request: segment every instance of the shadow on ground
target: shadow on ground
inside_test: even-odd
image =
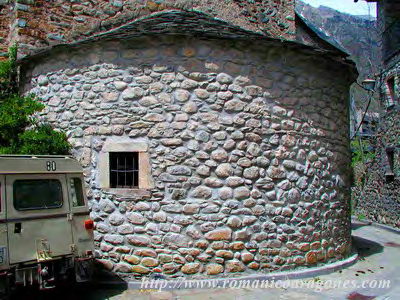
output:
[[[65,286],[50,290],[44,291],[40,291],[36,288],[20,287],[12,293],[9,299],[16,300],[60,300],[66,299],[77,300],[81,299],[88,300],[101,300],[108,299],[114,296],[119,295],[127,289],[120,286],[111,288],[103,287],[100,288],[97,284],[87,284],[67,287],[69,286]],[[102,291],[99,294],[99,289]]]
[[[121,294],[127,289],[127,283],[112,273],[102,270],[96,269],[95,273],[90,283],[65,283],[56,288],[44,291],[39,291],[37,287],[24,287],[22,286],[17,288],[13,291],[8,299],[15,300],[64,300],[62,299],[71,300],[105,300]],[[110,283],[105,285],[104,282]]]
[[[367,239],[356,236],[352,236],[353,241],[353,245],[356,249],[360,257],[367,257],[371,255],[383,252],[384,247],[380,244]]]

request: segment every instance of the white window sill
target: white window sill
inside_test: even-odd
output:
[[[102,190],[106,193],[121,196],[145,196],[150,195],[150,191],[149,189],[137,188],[130,189],[116,188],[103,188]]]

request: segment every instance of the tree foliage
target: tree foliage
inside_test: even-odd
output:
[[[67,140],[65,133],[56,131],[48,124],[40,122],[34,115],[44,109],[44,105],[33,95],[26,96],[20,95],[18,90],[16,58],[17,54],[17,46],[12,46],[9,51],[9,59],[0,63],[0,154],[27,154],[42,155],[68,154],[71,147]]]
[[[352,158],[352,163],[354,184],[359,187],[364,185],[366,179],[367,171],[367,163],[375,158],[375,153],[370,149],[372,148],[370,142],[366,140],[356,139],[351,142]]]
[[[13,46],[9,48],[8,60],[0,62],[0,100],[7,98],[11,95],[17,93],[17,85],[16,81],[17,75],[16,69],[17,70],[15,62],[17,54],[17,46]]]
[[[36,128],[27,130],[20,135],[20,153],[26,153],[39,155],[40,154],[47,154],[51,155],[64,154],[68,154],[70,150],[70,146],[68,142],[64,133],[56,131],[48,124],[40,124]]]
[[[375,158],[375,154],[371,149],[371,144],[369,141],[365,140],[356,139],[351,142],[352,158],[352,165],[353,167],[358,164],[361,163],[365,163]]]

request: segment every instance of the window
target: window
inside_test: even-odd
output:
[[[387,80],[388,95],[386,96],[388,97],[387,106],[390,107],[394,105],[396,100],[395,95],[396,97],[395,90],[395,79],[396,78],[392,77]]]
[[[70,178],[70,195],[73,207],[84,206],[85,204],[84,199],[82,182],[80,178]]]
[[[386,62],[388,60],[399,51],[400,47],[400,22],[398,14],[399,9],[398,6],[398,0],[392,0],[388,1],[380,1],[386,3],[381,5],[386,7],[383,8],[385,16],[384,18],[385,22],[384,31],[382,32],[383,44],[383,55]]]
[[[144,193],[148,190],[154,188],[154,182],[152,176],[152,171],[150,155],[148,148],[148,142],[142,139],[137,139],[127,138],[117,141],[112,137],[108,137],[98,155],[98,166],[96,174],[98,181],[98,188],[105,189],[109,192],[121,195],[132,195],[132,193]]]
[[[387,158],[388,168],[385,174],[386,180],[388,182],[392,182],[394,179],[394,149],[392,148],[386,148],[386,152]]]
[[[13,188],[13,201],[15,209],[20,210],[28,210],[41,209],[58,208],[62,206],[63,202],[62,190],[62,186],[59,180],[53,179],[35,179],[31,180],[18,180],[14,181]]]
[[[110,188],[137,188],[139,185],[139,156],[137,152],[110,152],[109,155],[110,177]]]

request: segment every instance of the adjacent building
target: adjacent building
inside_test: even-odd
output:
[[[377,2],[378,8],[378,26],[381,33],[381,47],[382,51],[381,72],[376,76],[377,81],[375,90],[380,94],[382,113],[380,117],[380,122],[376,136],[375,147],[376,157],[367,167],[368,171],[365,175],[363,186],[358,188],[354,196],[358,203],[357,213],[364,215],[368,219],[400,228],[400,114],[400,19],[400,4],[397,0],[372,1],[368,2]]]

